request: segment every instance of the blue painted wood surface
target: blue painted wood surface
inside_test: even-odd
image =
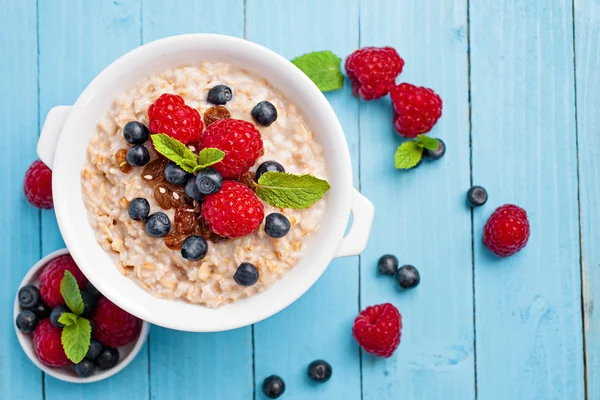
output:
[[[0,226],[11,228],[0,246],[4,272],[0,286],[0,399],[109,399],[263,399],[259,388],[265,376],[276,373],[287,381],[286,399],[600,399],[600,313],[594,305],[600,291],[598,233],[600,189],[597,178],[600,137],[600,3],[596,0],[540,0],[521,2],[450,0],[322,0],[293,1],[271,0],[126,0],[81,2],[65,0],[0,0],[0,113],[5,139],[0,165],[4,185],[0,195]],[[153,327],[147,347],[125,371],[106,382],[85,386],[70,385],[42,375],[19,349],[12,327],[12,308],[15,289],[25,272],[41,255],[63,246],[52,211],[33,210],[22,196],[22,177],[33,159],[39,127],[51,106],[72,103],[88,82],[115,58],[143,43],[177,33],[214,32],[243,37],[264,45],[290,58],[309,51],[330,49],[343,58],[358,46],[393,45],[407,62],[399,80],[433,88],[444,99],[444,115],[430,135],[444,139],[449,149],[442,160],[408,172],[395,171],[392,163],[394,148],[401,142],[391,128],[390,100],[365,103],[352,98],[349,87],[327,95],[344,127],[352,155],[355,186],[374,202],[377,212],[370,243],[363,256],[334,261],[318,283],[297,302],[279,314],[252,327],[216,334],[189,334]],[[398,306],[405,320],[399,352],[386,361],[360,353],[349,332],[357,310],[386,300]],[[493,257],[481,245],[481,226],[495,207],[508,201],[527,208],[532,226],[531,242],[521,254],[503,261]],[[397,254],[401,263],[415,264],[422,274],[422,285],[410,292],[399,291],[392,280],[376,276],[375,260],[386,251]],[[332,380],[324,385],[311,384],[306,377],[306,365],[315,358],[329,359],[335,369]],[[484,185],[491,195],[488,204],[472,213],[464,204],[464,193],[472,183]]]

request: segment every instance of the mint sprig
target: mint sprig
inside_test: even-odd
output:
[[[206,168],[219,162],[223,160],[225,154],[222,150],[215,148],[206,148],[202,149],[198,155],[197,161],[198,165],[194,167],[193,172],[197,172],[198,170]]]
[[[183,143],[165,134],[155,134],[151,136],[155,149],[161,154],[171,161],[175,163],[184,170],[189,173],[196,172],[199,170],[215,164],[223,160],[225,153],[219,149],[213,148],[207,148],[202,150],[198,156],[197,156]]]
[[[65,312],[59,317],[58,322],[66,326],[69,326],[73,324],[77,323],[78,317],[76,314]]]
[[[425,135],[418,135],[416,140],[408,141],[399,146],[395,154],[395,168],[400,169],[410,169],[416,166],[422,158],[424,149],[432,151],[436,150],[439,145],[439,139],[431,138]]]
[[[65,325],[62,331],[61,342],[67,358],[76,364],[82,361],[87,353],[89,348],[91,337],[91,322],[85,318],[75,316],[76,320],[69,325]]]
[[[295,58],[290,61],[306,74],[322,92],[337,90],[343,87],[344,81],[344,77],[341,71],[341,59],[329,50],[324,51],[312,52]]]
[[[310,175],[295,175],[287,173],[277,172],[265,172],[259,179],[255,187],[257,196],[272,206],[281,208],[304,209],[311,206],[323,197],[330,188],[329,182]]]
[[[77,281],[71,273],[67,269],[64,272],[64,277],[61,281],[60,288],[60,292],[66,304],[72,312],[78,315],[82,314],[84,310],[84,305]]]
[[[426,149],[431,150],[429,151],[434,151],[438,148],[439,144],[439,140],[434,138],[432,138],[423,134],[417,136],[417,143],[419,144]]]

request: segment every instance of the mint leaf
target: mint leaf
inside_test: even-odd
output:
[[[398,169],[409,169],[417,165],[420,160],[422,156],[423,148],[421,145],[414,141],[407,141],[398,147],[395,156],[395,167]]]
[[[60,288],[60,292],[66,304],[71,310],[74,313],[78,315],[82,314],[84,310],[84,305],[82,297],[76,280],[69,270],[65,270],[63,279],[61,281]]]
[[[215,148],[206,148],[201,150],[198,156],[197,166],[193,168],[193,173],[199,170],[213,165],[223,160],[225,154],[222,150]]]
[[[88,319],[76,317],[78,319],[72,324],[64,327],[62,331],[61,340],[63,348],[68,359],[77,364],[83,360],[89,348],[91,336],[91,325]]]
[[[339,89],[343,87],[344,79],[340,66],[341,62],[340,58],[330,51],[326,51],[314,52],[302,55],[293,59],[291,62],[306,74],[315,84],[321,91],[325,92]]]
[[[151,136],[152,140],[157,151],[168,159],[174,162],[187,172],[191,173],[196,166],[198,165],[196,156],[187,146],[175,139],[165,134],[155,134]]]
[[[322,198],[325,193],[329,190],[330,186],[327,181],[315,177],[310,175],[295,175],[287,173],[277,172],[267,172],[260,177],[256,186],[256,194],[267,203],[273,206],[281,208],[304,209],[309,207]]]
[[[78,316],[74,314],[65,312],[59,317],[58,322],[66,326],[68,326],[72,325],[77,322],[78,318]]]
[[[434,138],[429,137],[423,134],[417,136],[417,143],[421,145],[423,147],[431,151],[436,151],[439,145],[439,140]]]

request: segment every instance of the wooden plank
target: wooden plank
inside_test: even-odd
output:
[[[250,327],[224,333],[206,334],[198,334],[178,332],[153,326],[151,334],[150,353],[151,394],[153,399],[234,399],[251,398],[253,390],[252,371],[252,339]],[[166,2],[159,0],[142,0],[142,33],[144,43],[175,34],[204,32],[228,34],[239,37],[243,36],[243,22],[244,8],[242,0],[215,1],[207,0],[189,0],[174,2]]]
[[[600,125],[600,69],[600,53],[597,46],[600,41],[600,2],[589,0],[574,0],[576,73],[576,104],[578,139],[580,203],[580,218],[582,261],[582,274],[584,302],[584,328],[586,357],[587,399],[600,399],[600,309],[594,305],[600,301],[600,276],[597,269],[600,264],[600,252],[596,246],[600,241],[600,236],[595,223],[600,219],[600,182],[597,175],[600,170],[600,158],[596,149],[600,146],[600,137],[598,129]]]
[[[358,281],[358,257],[335,260],[312,289],[286,310],[255,326],[255,361],[257,398],[263,398],[260,389],[264,378],[272,374],[279,374],[286,382],[286,399],[326,398],[360,399],[360,369],[358,353],[350,333],[353,319],[357,313]],[[358,1],[336,0],[325,3],[317,0],[290,2],[267,0],[251,0],[247,6],[247,38],[268,47],[289,59],[308,52],[320,50],[330,50],[343,58],[358,46]],[[350,146],[355,183],[358,187],[358,102],[351,96],[350,83],[346,82],[344,89],[327,95],[339,118]],[[331,363],[334,371],[330,381],[322,385],[312,384],[307,377],[307,365],[319,357]]]
[[[568,0],[519,2],[470,1],[471,56],[472,144],[473,178],[475,183],[486,186],[490,199],[484,207],[474,211],[474,223],[477,377],[479,399],[517,398],[579,399],[584,398],[581,305],[580,257],[579,253],[573,56],[572,2]],[[516,203],[528,211],[532,234],[527,247],[519,255],[500,260],[484,248],[481,241],[482,227],[493,209],[504,203]]]
[[[119,0],[107,2],[74,2],[67,0],[47,0],[39,2],[40,56],[40,106],[42,118],[52,106],[63,104],[72,104],[88,83],[105,67],[116,58],[140,44],[139,2],[135,0]],[[143,350],[137,359],[122,372],[109,380],[89,385],[74,385],[65,383],[46,376],[46,399],[82,398],[89,399],[125,398],[132,399],[147,399],[149,395],[147,351]],[[48,212],[43,215],[42,234],[44,254],[63,246],[53,212]]]
[[[13,308],[14,296],[20,282],[27,271],[40,257],[40,212],[28,203],[23,194],[23,176],[30,163],[36,159],[36,146],[38,134],[37,48],[36,10],[36,0],[6,3],[0,16],[0,52],[4,60],[0,65],[0,117],[4,125],[3,139],[5,152],[0,159],[0,170],[2,174],[3,189],[0,194],[0,203],[5,211],[0,214],[0,225],[6,228],[0,247],[2,258],[3,278],[0,284],[0,290],[3,294],[0,298],[0,378],[0,393],[9,394],[11,399],[43,399],[42,374],[27,357],[21,349],[14,333]]]
[[[364,399],[397,399],[400,393],[407,398],[432,399],[471,399],[475,397],[470,213],[464,203],[464,192],[469,186],[469,147],[466,0],[431,0],[424,2],[410,0],[374,2],[363,0],[361,4],[361,46],[377,46],[390,45],[396,48],[407,64],[398,80],[434,89],[443,99],[443,116],[429,135],[442,138],[447,145],[446,156],[437,162],[425,162],[413,171],[394,170],[394,153],[401,140],[392,127],[392,112],[389,99],[360,103],[361,156],[361,183],[364,194],[375,203],[376,214],[369,246],[361,258],[361,307],[387,302],[394,304],[402,314],[404,325],[401,344],[395,355],[386,360],[363,354],[363,381]],[[417,288],[403,293],[394,279],[378,276],[376,266],[378,258],[385,253],[397,254],[401,264],[413,264],[420,272],[422,281]]]

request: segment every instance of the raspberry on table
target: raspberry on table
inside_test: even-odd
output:
[[[207,196],[202,206],[202,216],[209,226],[210,230],[218,235],[233,238],[241,237],[249,234],[258,229],[264,218],[264,206],[253,191],[242,183],[235,181],[224,181],[221,190],[215,194]]]
[[[163,133],[185,144],[190,143],[197,143],[204,127],[199,112],[195,109],[185,104],[184,100],[181,96],[165,93],[160,96],[148,109],[149,125],[151,133]]]
[[[141,320],[120,308],[106,298],[99,299],[96,307],[91,317],[91,321],[94,328],[92,337],[102,344],[106,346],[117,348],[130,343],[136,339],[140,332],[142,323]]]
[[[36,207],[43,209],[53,209],[52,182],[52,172],[41,160],[36,160],[31,165],[26,172],[24,180],[24,192],[25,196],[30,203]]]
[[[501,257],[507,257],[512,255],[524,248],[528,241],[530,234],[530,227],[526,211],[518,206],[510,204],[506,204],[496,209],[488,219],[484,227],[483,234],[483,242],[492,252]]]
[[[394,114],[393,121],[394,127],[399,134],[407,138],[414,138],[421,134],[429,132],[437,122],[442,114],[442,100],[433,90],[405,83],[401,83],[390,90],[390,94],[395,113]]]
[[[73,259],[69,254],[65,254],[51,260],[44,268],[40,276],[40,293],[45,303],[51,308],[66,304],[60,292],[60,284],[64,276],[65,270],[68,270],[75,278],[80,289],[85,289],[87,283],[87,279],[80,270]]]
[[[66,356],[61,340],[62,330],[54,326],[48,318],[41,321],[33,333],[33,343],[35,352],[39,360],[44,364],[53,367],[60,367],[69,365],[73,363]]]
[[[346,59],[345,68],[353,89],[353,93],[365,100],[371,100],[380,98],[388,94],[389,90],[394,87],[396,78],[402,71],[404,65],[404,61],[398,54],[396,50],[390,47],[366,47],[355,51]]]
[[[229,118],[216,121],[209,126],[207,128],[200,140],[200,148],[217,148],[225,152],[224,160],[212,166],[225,178],[239,178],[253,166],[263,151],[263,142],[260,133],[252,123],[241,120]]]
[[[381,357],[387,358],[391,356],[399,345],[401,337],[402,321],[401,315],[393,305],[389,303],[379,305],[371,306],[362,311],[354,321],[353,330],[353,336],[361,347],[368,353]]]

